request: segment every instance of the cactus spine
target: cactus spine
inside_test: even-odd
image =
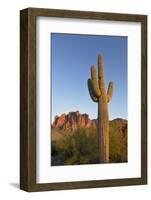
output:
[[[109,84],[107,93],[106,94],[105,84],[104,71],[103,58],[101,54],[99,54],[98,57],[98,76],[97,73],[96,67],[94,64],[91,68],[91,79],[88,79],[88,89],[91,97],[93,101],[98,103],[98,132],[99,152],[99,157],[100,163],[108,163],[109,161],[109,123],[108,104],[112,98],[113,92],[113,84],[112,80]]]

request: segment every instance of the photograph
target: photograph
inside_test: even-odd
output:
[[[50,115],[50,140],[51,152],[50,165],[53,166],[77,165],[86,164],[98,164],[121,163],[128,162],[128,117],[127,100],[128,96],[127,85],[128,53],[127,55],[128,41],[127,36],[97,35],[80,34],[60,33],[50,33],[50,45],[51,59],[50,68],[51,73],[50,92],[51,96]]]

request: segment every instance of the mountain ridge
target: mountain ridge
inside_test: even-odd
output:
[[[81,114],[79,111],[73,111],[66,114],[64,113],[60,115],[61,116],[56,115],[54,120],[51,126],[52,128],[60,130],[73,130],[78,127],[86,127],[84,128],[96,127],[97,125],[97,119],[90,119],[88,114],[86,113]],[[110,122],[120,122],[126,124],[128,120],[120,118],[115,118],[117,119],[110,120]]]

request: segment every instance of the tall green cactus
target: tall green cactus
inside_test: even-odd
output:
[[[113,92],[113,84],[112,80],[109,84],[107,93],[106,94],[105,84],[104,71],[103,58],[101,54],[99,54],[98,57],[98,77],[97,74],[96,67],[94,64],[91,68],[91,79],[88,79],[88,89],[91,97],[93,101],[98,103],[98,132],[99,152],[99,157],[100,163],[108,163],[109,161],[109,123],[108,104],[112,98]]]

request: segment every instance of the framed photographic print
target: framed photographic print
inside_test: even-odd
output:
[[[20,188],[26,191],[38,191],[70,189],[133,185],[147,184],[147,15],[109,13],[81,11],[28,8],[20,11]]]

